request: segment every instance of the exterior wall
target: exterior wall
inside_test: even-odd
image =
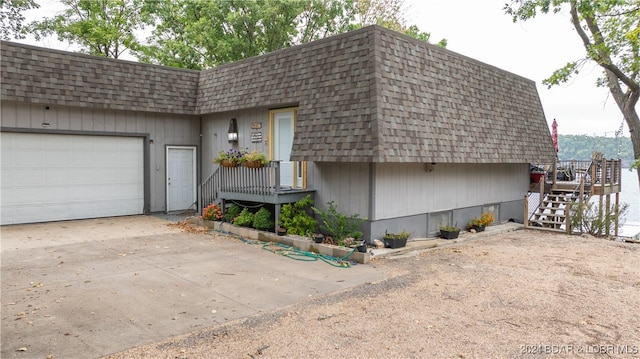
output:
[[[233,148],[237,149],[258,150],[268,154],[269,109],[250,109],[252,110],[233,111],[211,114],[202,116],[202,171],[201,176],[203,181],[209,177],[213,171],[218,165],[213,163],[214,158],[221,152]],[[233,144],[228,142],[228,133],[229,123],[231,118],[236,118],[237,122],[239,135],[238,142]],[[251,143],[251,132],[262,132],[263,142]],[[261,123],[262,129],[251,129],[252,123]]]
[[[396,232],[404,230],[413,233],[413,237],[426,237],[436,235],[440,224],[446,222],[464,228],[471,218],[478,217],[485,211],[491,211],[497,214],[497,221],[502,222],[509,220],[522,221],[524,195],[527,191],[529,180],[529,164],[489,164],[485,165],[473,164],[458,165],[454,164],[375,164],[374,198],[370,227],[371,238],[380,238],[385,230]]]
[[[166,145],[172,145],[197,146],[199,153],[200,141],[199,117],[195,116],[107,110],[38,104],[29,104],[3,101],[1,105],[2,128],[23,129],[34,132],[49,133],[65,133],[75,132],[83,134],[133,134],[147,137],[154,142],[149,145],[149,161],[148,165],[150,196],[149,200],[151,212],[166,211]],[[49,127],[43,128],[42,123],[49,123]]]

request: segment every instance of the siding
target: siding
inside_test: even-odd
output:
[[[483,165],[475,164],[460,165],[454,164],[436,164],[432,172],[425,172],[425,165],[419,164],[377,164],[375,172],[375,192],[374,215],[372,219],[378,220],[416,215],[488,204],[521,200],[528,188],[529,174],[528,164],[487,164]]]
[[[166,164],[165,157],[166,145],[182,145],[199,146],[199,118],[195,116],[164,114],[156,114],[127,111],[118,111],[59,106],[50,106],[49,111],[42,105],[7,102],[3,101],[1,110],[2,122],[2,127],[32,129],[44,133],[52,133],[68,131],[78,131],[88,134],[110,133],[149,134],[154,143],[149,145],[150,153],[150,212],[166,211]],[[45,129],[41,126],[44,121],[51,125]]]

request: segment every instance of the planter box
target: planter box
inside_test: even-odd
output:
[[[469,229],[473,229],[477,232],[483,232],[485,230],[485,226],[480,226],[474,225]]]
[[[458,238],[459,234],[460,231],[450,231],[440,230],[440,237],[444,239],[454,239]]]
[[[397,248],[401,248],[406,246],[407,238],[401,239],[395,239],[383,238],[384,243],[385,247],[394,249]]]

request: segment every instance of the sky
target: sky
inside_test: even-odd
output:
[[[549,127],[555,118],[558,124],[558,133],[565,135],[589,135],[613,137],[623,123],[623,118],[607,89],[596,87],[595,83],[602,71],[594,64],[587,64],[576,77],[567,83],[548,89],[541,81],[568,62],[585,57],[585,51],[578,36],[570,23],[568,13],[541,15],[526,22],[513,23],[510,17],[502,11],[506,0],[405,0],[408,25],[416,24],[423,31],[431,32],[431,43],[446,37],[448,49],[535,81]],[[42,8],[26,13],[30,21],[54,14],[62,8],[57,0],[38,0]],[[59,43],[53,37],[39,41],[32,39],[20,40],[34,45],[72,51],[74,47]],[[625,123],[623,135],[629,137]]]

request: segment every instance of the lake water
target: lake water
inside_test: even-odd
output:
[[[640,223],[640,188],[638,184],[637,169],[630,171],[627,169],[622,169],[622,190],[620,194],[620,202],[629,204],[629,208],[626,217],[626,222],[630,222]]]

